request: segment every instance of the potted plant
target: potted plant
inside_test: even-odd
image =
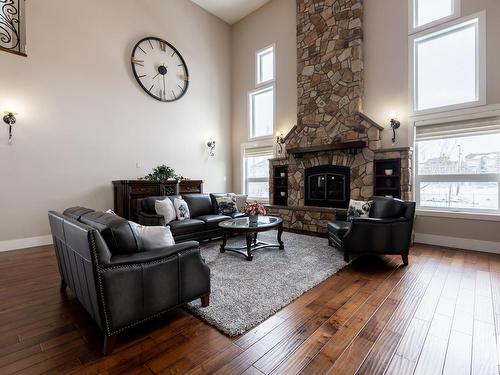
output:
[[[145,180],[154,181],[166,181],[172,179],[178,180],[178,181],[183,179],[183,177],[176,174],[175,170],[173,168],[163,164],[153,169],[152,173],[149,174],[144,177]]]
[[[258,216],[261,215],[266,215],[266,210],[263,204],[260,203],[256,201],[252,203],[246,203],[244,208],[243,211],[245,213],[249,216],[249,222],[252,224],[256,224],[258,221]]]

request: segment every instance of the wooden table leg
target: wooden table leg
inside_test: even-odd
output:
[[[251,252],[251,248],[254,236],[254,234],[250,232],[246,234],[247,255],[246,259],[249,261],[252,261],[253,257]]]
[[[278,234],[277,239],[280,246],[279,247],[280,250],[283,250],[284,248],[284,242],[282,240],[283,227],[283,223],[281,223],[278,227]]]
[[[225,251],[225,247],[227,243],[227,234],[224,230],[222,240],[223,240],[221,245],[220,248],[220,253],[224,253]]]
[[[257,242],[257,237],[258,233],[256,231],[253,236],[253,244],[256,244]]]

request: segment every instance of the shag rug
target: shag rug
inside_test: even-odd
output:
[[[201,253],[211,271],[211,284],[210,307],[201,308],[199,300],[188,303],[188,309],[205,321],[231,337],[241,334],[257,325],[310,289],[334,274],[347,265],[340,251],[328,245],[327,239],[285,232],[282,237],[286,249],[270,248],[258,250],[253,253],[253,261],[248,261],[242,255],[227,251],[221,255],[219,251],[221,240],[201,245]],[[258,239],[276,244],[276,231],[259,233]],[[245,241],[244,237],[239,236],[228,240],[228,246],[243,246]]]

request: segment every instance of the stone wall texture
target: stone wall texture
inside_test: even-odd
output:
[[[384,129],[362,113],[363,85],[363,0],[297,0],[297,42],[298,110],[297,126],[287,135],[285,145],[286,149],[352,141],[365,141],[367,146],[355,154],[348,151],[325,151],[305,154],[299,159],[286,152],[284,158],[270,160],[270,177],[275,166],[288,166],[288,207],[270,207],[270,213],[283,217],[285,227],[315,232],[326,232],[326,221],[335,219],[336,210],[304,207],[304,173],[306,168],[322,165],[335,165],[351,167],[351,199],[367,200],[374,194],[374,159],[382,159],[403,158],[402,163],[401,179],[404,199],[411,199],[411,160],[412,154],[411,149],[381,150],[381,133]],[[270,178],[270,198],[273,203],[273,179]]]

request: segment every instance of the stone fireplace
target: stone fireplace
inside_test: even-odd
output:
[[[284,227],[315,232],[326,232],[326,221],[335,219],[339,211],[345,211],[349,198],[366,200],[374,195],[374,161],[380,159],[401,158],[401,182],[402,198],[411,200],[411,166],[412,150],[408,148],[400,149],[381,149],[381,133],[384,129],[362,113],[363,83],[363,0],[297,0],[297,41],[298,113],[297,124],[285,137],[285,157],[270,161],[270,177],[274,176],[274,168],[278,167],[287,169],[287,204],[278,206],[270,205],[268,211],[284,218]],[[274,203],[275,180],[270,178],[270,200]]]

